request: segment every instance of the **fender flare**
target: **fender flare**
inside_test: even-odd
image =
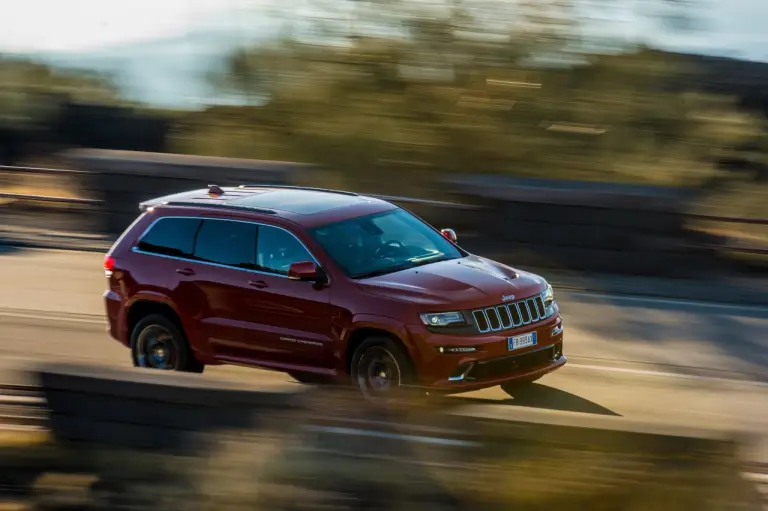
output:
[[[401,342],[407,351],[410,358],[414,361],[418,359],[420,354],[417,348],[413,344],[405,324],[401,321],[393,318],[371,314],[358,314],[353,316],[350,323],[344,329],[340,337],[341,339],[345,355],[348,350],[350,340],[354,334],[362,329],[373,329],[380,330],[387,333]],[[349,363],[345,356],[344,360],[345,364]]]

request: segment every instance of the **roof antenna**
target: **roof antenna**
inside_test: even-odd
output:
[[[218,186],[213,184],[209,184],[208,187],[208,194],[212,196],[220,196],[224,194],[224,191]]]

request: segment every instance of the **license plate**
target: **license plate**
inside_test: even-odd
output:
[[[510,351],[531,346],[536,345],[537,341],[536,332],[532,332],[530,333],[524,334],[508,338],[508,348]]]

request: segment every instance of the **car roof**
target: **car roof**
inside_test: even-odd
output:
[[[208,188],[188,191],[155,198],[141,203],[141,209],[145,210],[151,207],[165,207],[194,208],[200,210],[228,210],[234,213],[258,216],[271,215],[290,220],[306,227],[312,227],[396,208],[396,206],[386,201],[376,198],[349,192],[307,187],[268,185],[243,185],[236,187],[219,187],[211,184]]]

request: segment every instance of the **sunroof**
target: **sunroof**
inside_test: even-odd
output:
[[[292,189],[293,190],[277,190],[252,195],[231,201],[233,205],[273,209],[299,214],[312,214],[324,211],[358,203],[366,201],[363,197],[324,192]]]

